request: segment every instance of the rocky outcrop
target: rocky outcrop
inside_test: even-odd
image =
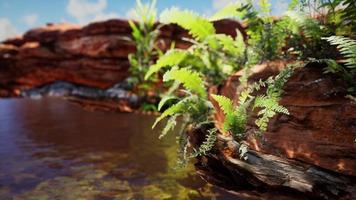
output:
[[[52,83],[56,81],[64,81],[84,86],[106,89],[127,78],[128,74],[129,63],[127,59],[128,54],[135,51],[135,46],[130,40],[131,30],[127,21],[121,20],[110,20],[106,21],[93,23],[83,27],[77,25],[63,24],[49,24],[44,27],[33,29],[27,32],[21,37],[10,39],[0,43],[0,96],[20,95],[20,91]],[[160,47],[164,50],[169,47],[173,40],[178,48],[187,48],[190,44],[182,40],[182,37],[188,37],[188,33],[177,26],[172,25],[162,26],[160,38]],[[232,35],[236,35],[236,29],[244,30],[240,24],[234,21],[225,20],[214,23],[218,32]]]
[[[268,196],[281,197],[277,199],[356,199],[356,102],[345,97],[347,93],[346,82],[336,75],[324,75],[321,64],[309,64],[303,68],[296,70],[284,87],[284,95],[279,103],[288,108],[290,115],[276,115],[269,123],[267,132],[261,137],[254,136],[255,124],[255,112],[248,123],[247,135],[243,143],[249,146],[247,153],[247,160],[240,159],[239,144],[230,136],[219,135],[214,151],[198,160],[197,167],[199,172],[206,180],[227,188],[237,191],[249,192],[251,199],[258,197],[262,199],[269,199]],[[276,74],[285,66],[285,62],[273,62],[254,67],[249,81],[264,79]],[[230,78],[220,90],[219,93],[236,100],[236,91],[239,91],[239,73]],[[216,126],[220,127],[223,120],[223,114],[218,112],[216,116]],[[205,131],[199,130],[197,135],[204,135]]]

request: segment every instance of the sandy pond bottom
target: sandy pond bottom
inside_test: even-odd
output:
[[[192,166],[179,171],[174,169],[176,162],[176,151],[175,136],[172,135],[163,140],[158,140],[159,130],[152,131],[151,127],[154,117],[134,114],[125,114],[105,112],[90,112],[60,99],[43,99],[39,100],[23,99],[0,99],[0,200],[14,199],[18,200],[25,199],[41,200],[47,199],[72,200],[83,199],[87,200],[96,199],[101,200],[117,199],[121,200],[130,199],[228,199],[236,199],[225,192],[205,183],[196,175]]]

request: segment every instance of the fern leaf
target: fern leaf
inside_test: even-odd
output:
[[[216,95],[212,94],[211,97],[218,103],[220,108],[221,108],[225,115],[228,115],[229,113],[233,113],[233,104],[232,100],[224,96],[220,95]]]
[[[236,56],[241,56],[245,50],[245,44],[243,41],[242,35],[240,34],[237,35],[236,40],[235,40],[230,36],[223,34],[216,34],[209,37],[208,38],[208,42],[211,41],[211,43],[217,42],[222,46],[223,50],[224,50],[229,53]]]
[[[177,97],[173,96],[166,96],[164,97],[160,100],[160,101],[158,105],[158,110],[160,111],[165,104],[170,100],[177,99]]]
[[[185,111],[185,110],[187,103],[190,99],[188,97],[183,99],[177,103],[173,105],[167,109],[157,118],[152,127],[152,129],[155,128],[158,123],[165,118],[169,116],[171,116],[175,115],[180,114]]]
[[[214,147],[216,139],[217,139],[216,135],[217,131],[217,129],[213,128],[215,129],[212,129],[208,130],[208,135],[207,133],[206,138],[204,142],[200,145],[199,149],[194,152],[190,157],[193,158],[198,156],[202,156],[207,154],[207,152],[208,152]]]
[[[245,11],[242,11],[240,3],[233,3],[226,6],[222,9],[220,10],[211,17],[208,19],[211,21],[216,21],[228,18],[236,18],[240,19],[245,15]]]
[[[177,117],[177,115],[173,115],[173,116],[169,118],[166,124],[166,125],[162,131],[162,132],[159,137],[159,139],[161,139],[168,134],[168,132],[174,129],[177,123],[176,119]]]
[[[351,39],[346,37],[340,36],[332,36],[328,37],[325,37],[321,39],[327,40],[330,44],[335,45],[336,45],[340,52],[346,59],[346,63],[345,65],[349,68],[356,68],[356,40]]]
[[[174,8],[164,10],[161,15],[159,20],[163,23],[170,23],[177,24],[187,30],[188,30],[191,35],[195,38],[202,41],[203,40],[208,36],[214,34],[216,30],[211,22],[195,13],[190,11],[182,11],[177,8],[173,7]]]
[[[168,66],[172,66],[177,65],[187,56],[187,52],[182,50],[176,49],[172,49],[167,52],[162,56],[159,59],[155,64],[151,66],[145,76],[145,80],[146,80],[153,74],[157,72],[164,67]]]
[[[270,78],[266,81],[268,85],[266,95],[260,95],[256,97],[254,101],[253,109],[258,108],[262,108],[258,113],[259,118],[254,122],[259,128],[260,131],[265,132],[267,129],[269,120],[278,113],[282,113],[288,115],[289,115],[288,109],[282,106],[278,103],[281,97],[283,91],[283,87],[286,82],[291,75],[294,69],[292,65],[288,66],[282,71],[274,78]]]
[[[287,11],[286,14],[289,18],[291,18],[294,22],[298,24],[299,27],[301,27],[304,33],[304,34],[307,38],[320,39],[320,37],[322,37],[325,32],[322,28],[321,24],[315,19],[309,17],[304,13],[291,11]]]
[[[207,95],[206,90],[204,86],[204,82],[199,73],[191,71],[191,70],[184,68],[180,69],[173,69],[165,73],[163,77],[163,81],[167,81],[174,80],[179,82],[182,83],[185,88],[192,92],[198,93],[196,94],[201,97],[206,98]]]

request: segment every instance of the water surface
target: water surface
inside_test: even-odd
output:
[[[158,140],[158,130],[152,132],[151,127],[154,117],[145,115],[103,112],[90,112],[60,99],[43,99],[39,100],[23,99],[0,100],[0,199],[31,199],[35,200],[46,199],[57,199],[72,200],[83,199],[87,200],[96,199],[234,199],[232,196],[212,186],[205,183],[195,175],[192,165],[178,172],[174,168],[176,161],[176,147],[174,134],[162,140]]]

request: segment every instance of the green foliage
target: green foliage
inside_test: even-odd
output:
[[[310,57],[320,59],[337,58],[338,56],[330,45],[321,40],[322,37],[328,37],[334,35],[355,36],[356,26],[355,24],[356,18],[354,11],[356,11],[356,4],[354,1],[344,0],[301,0],[299,3],[300,7],[300,11],[291,11],[287,12],[287,16],[295,23],[300,30],[296,33],[292,34],[287,44],[295,55],[296,52],[300,59],[307,59]]]
[[[288,16],[284,16],[278,19],[273,18],[270,14],[271,10],[270,8],[271,4],[266,0],[259,1],[260,9],[255,8],[251,1],[243,7],[245,13],[242,19],[245,20],[248,25],[246,32],[249,38],[248,37],[249,50],[248,48],[247,64],[251,65],[256,64],[262,62],[266,60],[271,60],[285,58],[286,56],[282,49],[286,44],[286,39],[292,35],[297,31],[296,23]],[[295,5],[291,5],[292,8]]]
[[[187,30],[193,36],[193,40],[187,39],[193,44],[187,51],[179,50],[172,50],[168,52],[159,59],[156,64],[151,66],[145,77],[146,79],[159,71],[163,68],[176,66],[180,68],[190,68],[203,74],[207,82],[214,84],[219,84],[231,73],[241,68],[243,62],[241,58],[244,57],[245,45],[241,33],[235,38],[222,34],[216,34],[215,29],[212,22],[205,18],[197,14],[190,11],[182,11],[176,8],[172,8],[164,11],[160,17],[162,23],[172,23],[177,24]],[[224,9],[224,12],[218,12],[214,19],[219,19],[224,16],[238,15],[240,11],[237,11],[238,6],[232,6],[234,7]]]
[[[157,60],[156,64],[155,64],[151,66],[150,67],[145,76],[145,78],[146,80],[150,78],[152,75],[160,70],[164,67],[167,67],[179,65],[182,61],[187,56],[187,52],[183,50],[177,49],[172,49],[168,51],[162,56]]]
[[[167,117],[171,116],[180,115],[185,112],[185,111],[187,108],[187,103],[188,105],[190,101],[194,101],[192,100],[194,99],[187,97],[177,103],[173,105],[167,109],[157,118],[152,127],[153,128],[162,120]]]
[[[349,27],[352,34],[354,36],[356,32],[356,23],[355,25],[356,17],[356,1],[352,0],[340,0],[340,4],[338,4],[345,8],[341,10],[341,15],[340,19],[342,22],[342,26]]]
[[[232,3],[222,9],[216,13],[211,17],[208,19],[211,21],[216,21],[228,18],[235,18],[239,19],[243,17],[244,15],[243,9],[241,4],[239,3]]]
[[[167,96],[164,96],[161,100],[158,105],[158,110],[160,111],[165,104],[170,101],[173,100],[177,99],[177,97],[175,96],[165,95]]]
[[[228,98],[224,96],[218,95],[212,95],[212,97],[219,105],[225,115],[225,118],[223,126],[223,131],[226,132],[230,131],[236,136],[240,136],[244,133],[246,124],[247,122],[247,113],[246,111],[247,107],[243,101],[241,105],[240,103],[240,106],[234,107],[233,102]]]
[[[356,40],[340,36],[329,36],[331,37],[322,38],[326,40],[331,44],[334,45],[336,45],[338,49],[343,56],[345,59],[346,57],[345,63],[346,67],[356,70]]]
[[[258,114],[259,118],[255,122],[259,128],[261,132],[266,132],[269,120],[278,113],[282,113],[288,115],[289,115],[288,109],[282,106],[278,103],[280,99],[283,92],[283,87],[286,82],[291,75],[293,71],[293,67],[294,66],[290,65],[280,72],[276,77],[272,78],[272,77],[267,80],[267,88],[266,95],[261,95],[256,97],[254,103],[253,108],[261,108]]]
[[[199,149],[195,150],[194,151],[190,157],[192,158],[205,155],[214,147],[217,138],[216,133],[217,135],[217,129],[213,128],[215,129],[212,129],[208,130],[205,141],[200,145]]]
[[[174,80],[179,82],[182,83],[185,88],[201,97],[206,98],[207,95],[206,90],[204,86],[204,82],[198,73],[188,69],[187,68],[177,69],[174,68],[164,74],[163,80],[166,81]]]
[[[332,45],[336,45],[338,49],[341,54],[345,58],[344,63],[343,65],[338,64],[334,59],[325,59],[313,60],[319,62],[323,62],[327,64],[327,66],[324,70],[325,73],[329,73],[340,74],[343,78],[343,79],[347,81],[349,88],[348,90],[351,96],[356,94],[356,40],[355,40],[341,36],[329,36],[331,37],[321,38],[327,41]]]
[[[259,0],[259,8],[254,7],[253,1],[247,0],[245,4],[230,4],[208,19],[190,11],[173,8],[165,10],[160,16],[161,22],[177,24],[188,31],[193,38],[184,39],[192,44],[187,50],[181,50],[173,49],[167,52],[157,60],[156,64],[152,64],[144,78],[148,80],[155,74],[163,74],[163,81],[168,84],[174,83],[159,104],[159,110],[168,107],[157,119],[153,126],[154,128],[162,119],[167,119],[166,125],[162,132],[160,138],[164,136],[177,125],[177,119],[183,119],[182,131],[188,127],[197,127],[205,123],[212,123],[213,105],[209,100],[206,86],[218,86],[230,75],[238,70],[243,69],[244,76],[240,79],[244,90],[239,94],[238,102],[234,102],[226,97],[217,95],[211,95],[212,99],[218,104],[224,115],[223,132],[233,134],[239,141],[245,136],[247,123],[251,112],[257,112],[257,118],[255,122],[258,129],[257,134],[267,131],[269,120],[279,113],[289,115],[289,110],[279,104],[283,91],[283,87],[294,70],[295,66],[289,66],[276,76],[250,84],[247,80],[251,65],[278,59],[299,59],[306,60],[312,56],[318,61],[327,62],[329,67],[324,72],[341,73],[353,87],[355,83],[356,45],[354,40],[347,38],[333,35],[353,35],[355,13],[355,5],[353,1],[347,0],[316,1],[302,0],[292,0],[286,15],[276,18],[271,16],[271,5],[268,0]],[[246,31],[248,40],[244,40],[239,31],[236,38],[223,34],[217,34],[212,22],[225,18],[236,18],[242,20],[248,24]],[[206,154],[214,145],[216,138],[216,129],[211,129],[200,149],[194,149],[193,153],[189,156],[186,136],[180,132],[179,141],[183,158],[189,158]],[[344,66],[333,60],[340,55],[331,46],[336,45],[345,60]],[[261,94],[260,89],[266,89],[265,93]],[[247,148],[243,148],[241,153],[247,152]],[[326,43],[322,38],[330,42],[330,44]]]
[[[219,105],[225,115],[223,131],[226,132],[231,131],[235,137],[241,138],[244,135],[248,118],[248,111],[252,101],[253,101],[253,108],[251,109],[259,108],[258,117],[255,122],[258,128],[260,133],[266,131],[269,120],[278,113],[289,114],[288,110],[282,106],[278,103],[281,97],[283,91],[283,87],[292,73],[294,68],[293,66],[289,66],[283,70],[275,77],[271,77],[265,81],[256,82],[252,84],[240,93],[239,100],[239,105],[234,106],[232,101],[226,97],[217,95],[212,95],[212,97]],[[261,89],[263,87],[267,87],[266,94],[255,96],[252,95],[253,92]]]
[[[128,58],[130,62],[130,75],[129,82],[135,85],[138,91],[144,93],[152,87],[152,85],[156,80],[152,78],[148,81],[144,82],[144,76],[147,72],[149,68],[153,63],[155,57],[156,57],[160,54],[160,50],[157,46],[157,40],[159,32],[159,27],[155,25],[156,15],[157,15],[155,7],[156,0],[149,4],[142,4],[140,0],[137,0],[136,8],[134,9],[135,13],[139,19],[137,23],[129,20],[129,24],[132,30],[132,39],[136,46],[136,53],[129,54]]]
[[[162,23],[172,23],[177,24],[182,27],[188,30],[191,35],[199,40],[204,40],[206,37],[215,33],[215,29],[213,25],[206,19],[193,12],[189,11],[182,11],[177,8],[173,7],[173,8],[163,11],[160,17]]]
[[[168,119],[166,124],[163,130],[162,131],[161,136],[160,134],[159,139],[161,139],[165,136],[171,131],[173,131],[177,124],[177,115],[174,115],[172,116]]]

